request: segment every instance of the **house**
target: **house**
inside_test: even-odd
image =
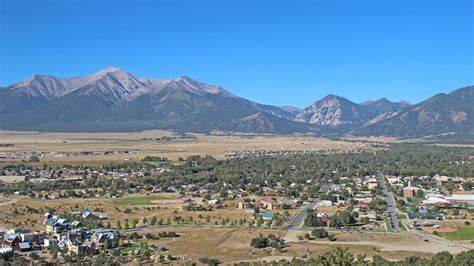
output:
[[[82,254],[94,254],[95,246],[95,244],[89,239],[85,239],[82,244]]]
[[[34,243],[38,243],[42,244],[44,241],[44,233],[42,232],[30,232],[28,233],[23,233],[19,234],[20,238],[22,242]]]
[[[76,237],[68,237],[67,241],[66,242],[66,246],[68,250],[68,251],[73,253],[78,254],[80,250],[80,242],[78,238]]]
[[[280,209],[282,208],[282,204],[271,198],[263,198],[259,200],[260,201],[258,202],[262,204],[262,208],[264,208],[268,210],[273,210]]]
[[[18,235],[16,234],[5,234],[1,240],[0,238],[0,243],[2,247],[8,247],[14,249],[18,246],[18,243],[20,243],[20,239]]]
[[[66,222],[65,219],[51,218],[50,218],[45,221],[46,227],[46,233],[50,234],[54,234],[59,233],[67,229],[67,225],[64,223]]]
[[[71,221],[70,226],[73,231],[77,231],[80,230],[80,229],[83,225],[81,221],[78,221],[76,220],[72,222]]]
[[[377,185],[377,180],[374,178],[370,178],[370,180],[369,178],[367,182],[368,188],[369,190],[374,189],[376,186],[377,188],[378,183]]]
[[[75,212],[73,213],[78,215],[81,216],[85,213],[87,212],[91,213],[91,211],[89,209],[85,208],[81,208],[79,209]]]
[[[117,239],[118,239],[118,237],[116,233],[112,230],[106,229],[97,229],[99,230],[95,230],[91,238],[91,240],[94,244],[99,245],[103,244],[104,241],[108,239],[109,241],[113,241]]]
[[[420,189],[420,188],[409,186],[403,188],[403,193],[404,197],[416,197],[417,194]]]
[[[363,200],[359,200],[358,202],[357,200],[357,205],[355,206],[360,207],[364,207],[368,206],[368,205],[370,202]]]
[[[319,203],[320,207],[321,206],[329,207],[333,205],[331,204],[333,204],[331,200],[321,200]]]
[[[45,239],[44,240],[44,244],[43,246],[47,248],[51,248],[51,247],[59,245],[58,244],[58,240],[53,238],[47,238]]]
[[[237,206],[237,208],[242,210],[249,209],[253,209],[254,207],[254,206],[251,201],[240,201]]]
[[[21,251],[19,252],[24,252],[31,251],[32,249],[30,243],[26,242],[22,242],[18,244],[18,246],[17,250]]]
[[[293,209],[297,207],[296,204],[296,202],[286,199],[282,199],[280,202],[282,206],[283,209]]]
[[[387,176],[386,178],[391,185],[394,184],[402,183],[401,182],[401,178],[396,176]]]
[[[99,218],[91,212],[87,211],[88,212],[84,212],[81,217],[86,220],[93,221],[95,221]]]

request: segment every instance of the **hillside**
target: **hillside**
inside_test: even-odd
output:
[[[392,102],[384,98],[357,104],[341,96],[329,95],[303,109],[290,106],[279,107],[257,103],[237,96],[221,87],[200,82],[186,76],[182,76],[172,80],[157,79],[137,76],[115,67],[109,67],[90,75],[81,77],[61,78],[45,75],[35,75],[22,81],[0,89],[0,129],[7,130],[68,131],[138,131],[150,129],[163,129],[184,132],[210,133],[214,131],[277,134],[305,133],[332,136],[339,136],[343,134],[406,137],[418,137],[444,134],[443,138],[455,137],[460,140],[473,135],[473,86],[461,88],[448,94],[438,94],[420,103],[412,105],[406,102]]]
[[[238,97],[219,87],[199,82],[187,77],[180,77],[174,80],[161,80],[138,77],[116,68],[107,68],[89,76],[70,79],[63,79],[38,75],[1,90],[0,128],[16,130],[63,131],[132,131],[150,129],[167,129],[186,132],[239,131],[261,133],[282,134],[316,132],[313,126],[292,121],[293,113],[278,107],[260,104]]]
[[[420,103],[404,108],[403,110],[392,116],[354,130],[353,134],[358,135],[384,135],[402,137],[415,137],[431,135],[437,135],[452,132],[456,132],[465,133],[474,132],[474,86],[469,86],[454,91],[448,94],[438,94]]]

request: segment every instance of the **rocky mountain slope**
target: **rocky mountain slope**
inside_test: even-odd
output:
[[[42,75],[38,75],[0,90],[0,129],[56,131],[131,131],[157,128],[191,132],[236,131],[281,134],[315,132],[315,127],[308,124],[292,121],[293,113],[278,107],[260,104],[240,98],[219,87],[199,82],[187,77],[180,77],[174,80],[162,80],[138,77],[119,69],[110,67],[89,76],[64,79]]]
[[[52,131],[134,131],[150,129],[166,129],[184,132],[211,132],[216,131],[281,134],[304,133],[331,135],[353,134],[358,135],[384,135],[402,137],[455,134],[465,136],[474,135],[473,108],[473,86],[462,88],[447,94],[439,94],[413,106],[405,102],[392,102],[384,98],[357,104],[337,95],[329,95],[304,109],[288,106],[279,107],[261,104],[241,98],[220,87],[200,82],[184,76],[171,80],[163,80],[136,76],[114,67],[109,67],[91,75],[82,77],[61,78],[44,75],[36,75],[4,88],[0,88],[0,129]]]
[[[353,134],[358,135],[383,135],[403,137],[414,137],[443,134],[452,132],[467,133],[474,133],[474,86],[470,86],[458,89],[448,94],[441,93],[417,104],[403,108],[402,110],[388,117],[354,130]]]
[[[328,131],[332,130],[339,133],[346,133],[352,130],[388,117],[396,113],[409,105],[402,103],[395,103],[383,98],[376,101],[371,101],[360,104],[357,104],[339,96],[333,95],[329,95],[324,98],[316,102],[303,110],[296,115],[296,120],[302,122],[311,123],[324,128]]]

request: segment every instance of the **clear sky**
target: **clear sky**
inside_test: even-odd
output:
[[[108,66],[116,66],[136,75],[160,78],[174,78],[181,75],[186,75],[203,82],[220,85],[237,95],[262,103],[278,105],[287,104],[304,107],[330,93],[340,95],[356,102],[383,97],[393,100],[405,100],[417,102],[439,92],[448,92],[459,87],[474,83],[474,3],[468,0],[390,0],[264,1],[173,1],[119,0],[92,1],[0,0],[0,85],[5,86],[37,73],[64,77],[89,74]]]

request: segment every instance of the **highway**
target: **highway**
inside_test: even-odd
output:
[[[383,195],[385,200],[387,203],[387,216],[388,218],[393,232],[399,232],[400,230],[398,217],[395,200],[392,192],[388,190],[385,180],[384,175],[380,174],[382,173],[377,173],[376,177],[378,184],[382,190]]]
[[[298,227],[303,221],[306,215],[307,211],[311,208],[315,208],[316,205],[318,201],[317,197],[309,200],[310,202],[306,205],[302,207],[301,208],[300,212],[291,219],[288,223],[286,227],[288,229],[294,229]]]

